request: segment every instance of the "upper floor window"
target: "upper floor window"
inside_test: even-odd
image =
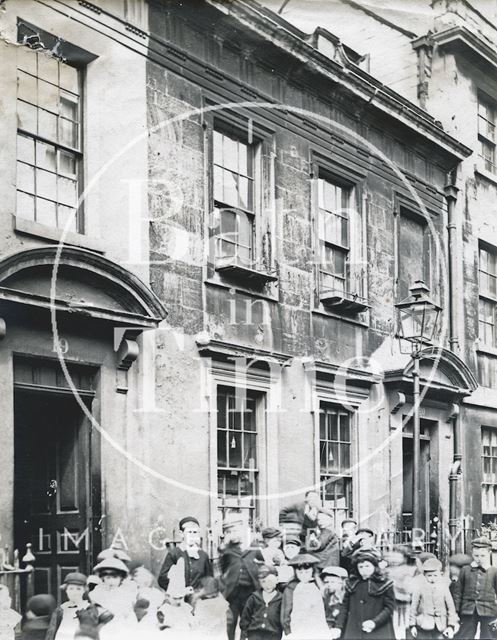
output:
[[[351,197],[351,189],[335,184],[327,179],[319,177],[318,182],[319,237],[321,251],[321,261],[320,270],[322,290],[333,291],[343,293],[350,289],[350,229],[349,212]]]
[[[478,126],[479,154],[483,161],[485,169],[493,173],[497,173],[497,168],[495,152],[496,143],[495,130],[497,115],[497,102],[487,97],[480,94],[478,97]]]
[[[497,309],[497,252],[480,246],[479,253],[479,337],[482,343],[488,346],[497,347],[497,335],[496,331]]]
[[[16,215],[52,227],[64,228],[68,224],[69,230],[82,232],[76,211],[80,182],[80,170],[82,158],[81,135],[81,78],[78,69],[42,51],[37,52],[25,47],[18,47],[18,80],[17,103],[18,128],[17,145],[17,202]]]
[[[320,302],[329,309],[340,313],[353,314],[360,313],[368,308],[364,293],[365,271],[362,256],[362,240],[361,217],[357,209],[356,189],[348,183],[333,179],[329,174],[319,170],[318,174],[316,204],[317,202],[317,236],[319,247],[318,269],[317,269],[319,296]]]
[[[218,245],[216,249],[216,258],[232,257],[245,266],[252,267],[255,261],[255,185],[254,170],[256,145],[248,142],[247,138],[233,129],[216,127],[213,132],[213,184],[214,204],[219,216],[219,226]]]
[[[396,279],[397,299],[401,301],[410,295],[409,289],[419,279],[431,288],[431,246],[429,229],[425,219],[404,207],[400,207],[400,212],[397,218],[398,229],[397,234],[397,262],[396,269],[397,275]],[[436,291],[431,293],[436,296]]]

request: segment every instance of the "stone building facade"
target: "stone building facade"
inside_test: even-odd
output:
[[[460,303],[453,316],[453,349],[466,363],[478,380],[479,388],[461,404],[460,423],[461,444],[454,463],[454,471],[458,478],[460,501],[459,517],[466,517],[466,527],[478,529],[495,522],[497,517],[497,469],[493,449],[497,432],[496,347],[495,263],[497,242],[496,211],[496,192],[495,125],[497,109],[496,57],[497,31],[495,3],[482,0],[464,0],[411,3],[408,7],[362,7],[337,0],[331,12],[321,3],[315,3],[315,13],[311,18],[302,3],[293,2],[286,5],[285,18],[307,30],[332,24],[335,35],[356,49],[361,56],[360,65],[372,72],[377,78],[422,107],[440,122],[446,131],[471,148],[474,152],[458,167],[452,232],[457,259],[454,264],[455,296]],[[279,3],[265,2],[270,7]]]
[[[424,280],[443,309],[440,349],[425,349],[422,359],[422,513],[424,530],[437,535],[447,527],[457,498],[449,484],[460,417],[477,385],[471,362],[451,344],[454,248],[446,229],[454,213],[453,178],[472,150],[444,130],[431,115],[362,69],[361,56],[324,27],[309,35],[253,0],[232,2],[65,2],[52,5],[10,0],[0,14],[2,82],[2,156],[1,316],[5,321],[0,351],[3,393],[1,534],[8,544],[34,543],[38,589],[53,588],[73,566],[89,567],[97,549],[116,540],[156,569],[181,516],[192,512],[201,520],[205,546],[215,556],[224,515],[238,511],[252,531],[262,522],[277,525],[279,509],[316,487],[339,522],[349,515],[385,534],[410,528],[412,465],[412,376],[410,357],[398,350],[395,307],[416,280]]]

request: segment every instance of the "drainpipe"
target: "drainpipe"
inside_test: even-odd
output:
[[[458,188],[454,185],[452,175],[450,182],[445,188],[444,192],[448,208],[448,289],[449,311],[449,349],[455,352],[459,351],[458,328],[458,310],[457,306],[460,290],[457,276],[458,262],[457,239],[457,227],[455,219],[455,207],[457,199]],[[449,521],[450,543],[451,553],[455,552],[460,546],[456,537],[458,533],[458,526],[460,519],[460,484],[462,476],[462,442],[461,423],[458,410],[451,413],[451,418],[453,425],[453,461],[450,469],[449,480]]]

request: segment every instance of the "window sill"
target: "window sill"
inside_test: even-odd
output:
[[[312,314],[324,317],[340,320],[344,322],[365,328],[369,328],[369,322],[363,320],[359,320],[353,316],[337,313],[329,310],[325,308],[321,309],[316,309],[312,310]]]
[[[475,351],[479,354],[486,355],[497,358],[497,348],[495,348],[485,345],[478,345]]]
[[[215,269],[219,274],[228,280],[241,283],[241,284],[250,288],[259,290],[268,284],[276,282],[278,278],[276,276],[262,270],[251,268],[242,264],[235,258],[216,258]]]
[[[370,307],[365,298],[345,293],[339,293],[335,291],[323,291],[320,297],[321,304],[327,309],[333,312],[349,316],[354,316],[360,313],[367,311]]]
[[[15,216],[13,216],[14,222],[14,229],[17,233],[29,235],[57,242],[63,242],[64,245],[76,246],[94,251],[98,253],[105,253],[104,246],[101,240],[95,238],[91,238],[79,233],[72,232],[68,232],[64,234],[63,230]]]
[[[497,174],[495,174],[475,164],[474,169],[474,173],[484,179],[496,185],[497,185]]]
[[[265,293],[259,290],[255,290],[238,283],[236,285],[224,281],[219,278],[219,274],[216,273],[214,277],[204,279],[204,285],[215,287],[229,291],[235,291],[253,297],[266,300],[270,302],[277,303],[279,298],[275,295]]]

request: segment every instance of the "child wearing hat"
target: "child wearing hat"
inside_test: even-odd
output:
[[[248,598],[258,586],[258,567],[265,562],[260,548],[246,547],[242,518],[236,513],[223,522],[223,528],[226,543],[220,554],[219,563],[222,575],[223,595],[230,605],[227,616],[227,632],[228,640],[235,640],[237,624]]]
[[[285,536],[282,549],[284,558],[280,565],[277,567],[279,587],[280,591],[284,591],[284,589],[289,582],[294,579],[295,575],[293,567],[288,564],[290,560],[300,553],[302,545],[300,538],[300,536],[289,534]]]
[[[352,574],[346,582],[343,603],[336,625],[337,631],[331,636],[335,638],[342,637],[347,640],[351,639],[356,640],[368,638],[380,640],[395,640],[392,618],[395,604],[395,597],[392,581],[384,576],[379,568],[378,554],[374,549],[355,552],[353,559],[353,565]]]
[[[97,605],[113,614],[113,619],[101,629],[101,640],[122,640],[127,634],[133,638],[133,631],[136,631],[137,621],[134,609],[136,598],[136,586],[132,591],[128,584],[124,584],[129,572],[125,563],[114,556],[103,560],[95,566],[94,573],[102,580],[89,595],[91,602]]]
[[[448,563],[449,565],[449,577],[450,581],[449,588],[452,595],[453,595],[456,584],[458,582],[462,568],[471,564],[472,560],[471,556],[467,554],[462,553],[458,553],[449,557]]]
[[[345,581],[348,577],[348,572],[344,568],[337,566],[324,567],[321,573],[321,579],[324,585],[324,589],[323,596],[325,608],[326,621],[330,629],[335,629],[337,624],[337,620],[340,614],[343,600]]]
[[[319,561],[311,554],[306,553],[297,555],[292,559],[287,563],[293,567],[295,572],[294,579],[289,582],[283,594],[281,617],[285,637],[297,640],[317,640],[329,638],[329,629],[326,621],[325,608],[321,592],[315,581],[315,568]]]
[[[66,577],[61,589],[63,589],[68,600],[56,608],[52,615],[46,636],[46,640],[73,640],[75,633],[81,628],[81,622],[80,615],[86,610],[86,624],[96,628],[98,625],[110,620],[110,616],[104,613],[101,621],[100,618],[100,611],[86,599],[87,591],[87,578],[84,574],[77,572],[71,572]]]
[[[258,571],[258,577],[260,588],[249,597],[243,610],[240,622],[241,636],[242,640],[280,640],[282,636],[281,614],[282,596],[277,589],[277,570],[274,566],[262,565]]]
[[[211,562],[208,555],[200,546],[201,541],[200,526],[198,519],[192,516],[186,516],[179,521],[179,525],[180,535],[182,539],[181,543],[168,551],[164,560],[158,579],[158,584],[162,589],[167,590],[169,582],[169,573],[172,567],[177,563],[181,557],[184,561],[186,587],[192,587],[193,592],[200,589],[202,579],[213,574]]]
[[[491,565],[491,552],[492,546],[490,540],[484,537],[473,539],[472,548],[473,559],[470,565],[464,566],[461,570],[459,579],[454,588],[453,594],[456,611],[460,618],[460,628],[456,637],[462,639],[474,638],[479,623],[480,625],[480,639],[484,640],[497,638],[497,632],[493,629],[497,616],[497,568]]]
[[[458,618],[449,588],[442,575],[442,563],[435,558],[430,558],[423,563],[422,567],[425,580],[425,584],[420,587],[418,582],[413,590],[408,623],[413,638],[436,640],[444,638],[453,638],[456,627],[458,623]]]
[[[12,602],[8,588],[4,585],[0,585],[0,636],[1,640],[14,640],[15,636],[15,628],[21,620],[21,615],[11,607]]]
[[[38,594],[29,599],[26,606],[25,621],[22,627],[22,640],[45,640],[46,635],[48,630],[52,614],[56,608],[56,602],[54,596],[47,594]]]
[[[264,561],[266,565],[279,566],[284,562],[285,557],[281,548],[282,542],[282,531],[273,527],[268,527],[263,529],[261,533],[263,541],[263,547],[261,551]]]

